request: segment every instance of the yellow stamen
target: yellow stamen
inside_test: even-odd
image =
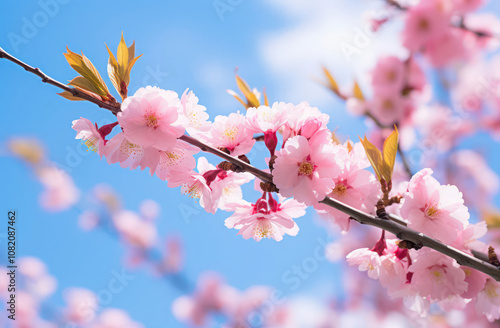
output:
[[[145,122],[148,127],[151,127],[155,129],[157,128],[159,124],[158,119],[155,114],[154,114],[150,113],[152,114],[147,114],[145,117]]]
[[[308,176],[312,174],[313,172],[313,166],[311,163],[307,162],[303,162],[299,164],[299,175],[304,175]]]
[[[201,189],[199,184],[197,183],[195,183],[191,185],[185,184],[181,187],[181,193],[185,195],[190,195],[188,196],[194,199],[199,199],[201,196]]]
[[[93,136],[83,142],[88,148],[88,150],[95,152],[97,152],[99,139],[97,137]]]
[[[340,198],[342,198],[345,196],[347,189],[347,187],[342,183],[337,183],[332,191],[332,193],[336,196]]]
[[[235,140],[239,130],[237,126],[230,126],[226,128],[223,134],[229,139],[232,141],[234,141]]]
[[[253,232],[255,236],[257,236],[261,238],[268,238],[271,236],[272,232],[272,228],[271,224],[264,219],[258,221],[261,221],[257,223],[255,227]]]
[[[434,206],[432,206],[428,208],[425,213],[426,213],[426,217],[427,216],[430,218],[432,218],[438,214],[439,214],[439,209],[438,209]]]

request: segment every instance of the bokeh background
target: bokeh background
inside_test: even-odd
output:
[[[49,299],[56,307],[63,304],[61,291],[70,286],[87,288],[97,293],[106,288],[115,271],[127,270],[135,278],[105,306],[125,309],[133,319],[149,327],[183,327],[171,314],[171,303],[181,292],[163,279],[153,277],[147,269],[130,270],[124,266],[125,250],[120,242],[102,230],[85,232],[78,226],[77,219],[89,203],[87,195],[97,184],[107,183],[119,194],[126,208],[136,211],[142,200],[152,199],[161,205],[161,213],[156,222],[160,235],[172,234],[181,237],[184,248],[184,274],[193,284],[203,271],[218,271],[228,283],[241,290],[256,284],[273,286],[287,297],[303,296],[323,300],[335,294],[341,301],[343,293],[340,265],[321,261],[316,270],[295,289],[282,275],[312,255],[316,247],[331,240],[324,228],[317,224],[313,210],[298,220],[300,231],[297,237],[285,237],[282,242],[245,240],[222,224],[229,214],[220,210],[213,216],[206,213],[177,189],[168,189],[166,183],[144,171],[123,169],[116,165],[109,165],[77,141],[70,122],[82,116],[99,123],[113,122],[111,114],[89,103],[68,101],[56,95],[59,91],[7,61],[0,61],[0,97],[1,101],[0,140],[2,144],[0,201],[3,218],[9,208],[17,211],[18,257],[33,256],[44,260],[50,273],[58,278],[58,291]],[[182,93],[187,87],[195,92],[212,117],[243,109],[225,90],[237,88],[234,79],[235,68],[252,86],[265,87],[271,100],[291,102],[308,101],[330,115],[330,128],[345,137],[356,138],[367,130],[363,120],[354,118],[345,111],[345,105],[318,83],[322,64],[335,73],[340,84],[350,82],[355,77],[366,84],[364,75],[382,54],[403,55],[404,51],[396,40],[400,22],[396,21],[375,37],[358,53],[347,59],[340,50],[341,42],[352,42],[357,29],[364,27],[363,11],[380,9],[380,1],[317,0],[309,1],[287,0],[253,1],[87,1],[61,0],[46,22],[28,33],[25,26],[44,8],[44,1],[9,1],[2,3],[0,14],[0,47],[62,82],[77,76],[62,56],[67,45],[74,52],[85,52],[104,77],[108,58],[105,43],[114,51],[123,32],[127,43],[136,40],[136,54],[143,54],[131,72],[130,95],[141,86],[152,85]],[[59,213],[48,213],[39,207],[38,198],[42,188],[27,165],[7,153],[5,142],[16,136],[34,137],[44,143],[50,159],[70,174],[83,194],[80,202],[69,210]],[[500,157],[497,143],[483,144],[480,135],[472,144],[480,147],[494,171],[500,172]],[[6,222],[0,225],[0,261],[5,261]],[[482,10],[500,13],[500,3],[492,1]],[[256,159],[266,155],[264,148],[252,152]]]

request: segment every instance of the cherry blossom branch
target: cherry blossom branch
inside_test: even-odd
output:
[[[389,220],[373,216],[329,197],[326,197],[320,202],[326,205],[336,209],[348,215],[360,223],[370,225],[390,232],[397,236],[401,240],[410,242],[417,248],[424,247],[428,247],[437,251],[454,259],[461,265],[467,266],[482,272],[490,276],[500,282],[500,269],[485,261],[450,246],[444,244],[406,226],[401,218],[391,215]],[[261,170],[249,164],[218,149],[208,145],[190,136],[184,135],[178,138],[201,149],[202,151],[211,153],[222,158],[227,161],[233,163],[243,171],[249,172],[263,181],[268,183],[272,183],[272,175]],[[0,47],[0,58],[5,58],[22,67],[27,71],[32,73],[42,78],[42,81],[53,85],[67,91],[74,93],[83,99],[88,100],[116,114],[120,109],[82,93],[75,89],[67,86],[49,77],[39,70],[28,65],[7,53]],[[487,255],[482,254],[477,257],[487,258]]]
[[[13,56],[8,53],[0,47],[0,57],[8,60],[22,67],[27,71],[36,75],[42,79],[42,82],[50,84],[55,86],[65,91],[70,92],[74,96],[82,99],[83,100],[87,100],[97,105],[102,108],[106,109],[110,111],[116,115],[120,110],[120,104],[114,105],[108,103],[100,100],[90,95],[75,88],[66,85],[48,76],[44,73],[38,68],[35,68],[27,64]]]
[[[419,232],[407,227],[404,220],[394,215],[389,216],[390,220],[379,218],[363,212],[330,197],[325,197],[320,203],[327,205],[340,211],[347,214],[359,223],[373,226],[392,233],[402,240],[408,241],[414,244],[417,248],[424,247],[428,247],[437,251],[454,259],[461,265],[467,266],[482,272],[490,276],[500,282],[500,269],[485,261],[450,246],[444,244]],[[272,175],[262,171],[247,163],[240,160],[184,134],[180,139],[200,148],[202,150],[219,156],[220,153],[222,158],[237,165],[243,170],[253,174],[265,182],[272,183]],[[480,257],[486,259],[487,255],[477,252],[473,252]]]

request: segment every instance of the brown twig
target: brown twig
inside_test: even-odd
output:
[[[39,68],[35,68],[25,63],[11,55],[4,50],[0,46],[0,57],[8,60],[14,63],[23,68],[27,71],[36,75],[42,79],[42,82],[50,84],[55,86],[65,91],[70,92],[73,96],[87,100],[97,105],[102,108],[106,109],[110,111],[116,115],[120,110],[120,103],[115,103],[118,105],[112,105],[110,104],[95,98],[90,95],[72,87],[70,87],[58,81],[53,79],[42,72]]]

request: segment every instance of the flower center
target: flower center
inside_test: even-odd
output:
[[[432,218],[433,218],[439,214],[439,208],[438,210],[436,206],[429,206],[426,211],[425,213],[427,217]]]
[[[158,128],[159,124],[159,121],[156,115],[152,113],[145,115],[145,122],[147,126],[152,128],[154,129]]]
[[[392,82],[394,82],[396,79],[396,72],[392,70],[388,72],[387,71],[386,79],[387,77],[387,81]]]
[[[230,126],[226,128],[223,134],[229,139],[232,141],[234,141],[236,138],[237,134],[239,130],[238,127],[234,126]]]
[[[97,151],[99,139],[96,137],[92,135],[91,137],[83,142],[88,148],[88,150],[95,152]]]
[[[436,266],[432,268],[431,269],[431,277],[434,282],[435,283],[440,284],[443,282],[445,270],[441,267]]]
[[[337,183],[332,191],[332,193],[336,196],[341,198],[345,196],[347,189],[347,187],[342,183]]]
[[[425,19],[421,19],[418,25],[420,29],[420,30],[425,31],[427,31],[428,30],[430,25],[428,20],[424,18]]]
[[[262,238],[269,238],[272,233],[272,227],[271,225],[267,219],[263,217],[259,218],[258,217],[258,222],[255,226],[255,227],[253,231],[254,235],[259,237]]]
[[[388,99],[384,100],[382,104],[382,108],[386,111],[392,111],[394,108],[394,104],[392,100]]]
[[[301,175],[310,176],[313,172],[314,168],[312,164],[311,163],[306,161],[299,164],[299,175]]]
[[[498,295],[497,290],[493,284],[489,283],[487,283],[487,286],[485,288],[486,294],[487,294],[489,298],[494,298],[498,297]]]
[[[122,144],[120,148],[120,152],[127,157],[137,158],[142,157],[143,153],[143,150],[141,146],[140,146],[127,141]]]
[[[190,184],[192,185],[186,184],[182,185],[181,189],[181,193],[185,195],[190,195],[188,196],[194,199],[200,199],[201,195],[201,189],[200,184],[195,182],[196,183]]]

